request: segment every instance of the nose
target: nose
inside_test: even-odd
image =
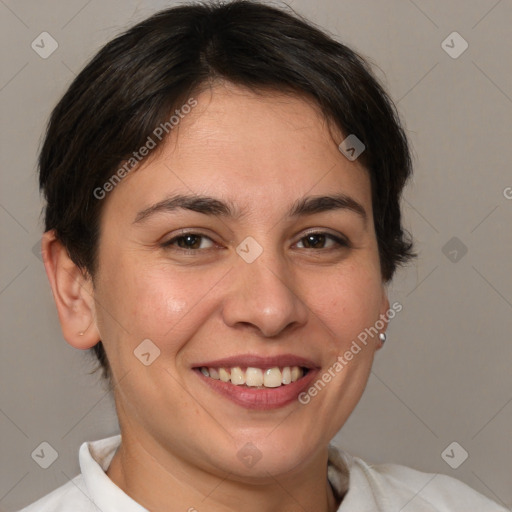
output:
[[[238,329],[247,329],[255,331],[261,336],[272,338],[306,324],[309,310],[294,288],[292,277],[284,262],[280,262],[277,257],[271,260],[262,256],[252,263],[247,263],[240,259],[236,264],[229,277],[231,284],[223,305],[223,318],[226,325]]]

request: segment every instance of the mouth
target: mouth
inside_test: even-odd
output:
[[[265,388],[275,388],[289,385],[293,382],[296,382],[307,374],[310,369],[300,366],[290,366],[265,368],[251,367],[242,368],[238,366],[232,367],[207,367],[203,366],[198,370],[206,377],[217,380],[237,386],[251,387],[260,389]]]
[[[252,356],[233,357],[221,360],[207,362],[196,365],[192,368],[203,383],[216,393],[245,408],[265,410],[283,407],[297,400],[298,395],[311,384],[320,367],[308,360],[294,356],[285,355],[271,358],[264,358]]]

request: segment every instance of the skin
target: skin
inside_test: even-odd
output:
[[[298,97],[274,93],[256,94],[230,84],[220,84],[197,95],[198,105],[187,114],[158,153],[129,175],[106,197],[102,215],[98,270],[93,282],[78,270],[52,232],[44,234],[43,252],[65,339],[74,347],[88,349],[102,339],[113,371],[114,393],[123,441],[106,474],[129,495],[152,512],[195,509],[222,512],[237,510],[242,502],[246,511],[333,511],[338,507],[327,481],[327,445],[352,413],[364,390],[379,341],[375,336],[354,358],[307,406],[296,401],[282,408],[261,411],[245,409],[210,390],[192,370],[193,363],[246,353],[268,356],[289,353],[312,359],[320,368],[320,377],[367,327],[372,326],[390,307],[382,279],[372,213],[370,181],[366,170],[356,161],[352,163],[337,150],[342,134],[332,136],[326,121],[310,103]],[[232,205],[234,216],[204,214],[183,209],[160,212],[134,223],[138,213],[174,194],[210,196]],[[291,217],[288,212],[297,201],[310,196],[329,196],[342,192],[364,207],[368,219],[347,208]],[[146,367],[132,353],[143,339],[150,339],[161,350],[159,358]],[[248,263],[236,253],[236,247],[250,235],[264,250],[254,262]],[[249,441],[261,451],[261,459],[252,467],[245,467],[236,454]],[[182,235],[181,228],[210,237],[193,239],[196,248],[182,250],[183,238],[164,248],[162,244]],[[347,247],[329,238],[314,238],[312,246],[304,237],[312,231],[349,239]]]

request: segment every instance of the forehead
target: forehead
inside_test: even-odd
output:
[[[171,137],[166,149],[173,152],[173,157],[202,158],[205,153],[210,153],[209,157],[221,159],[227,163],[232,163],[241,169],[251,169],[257,166],[262,172],[267,164],[277,165],[284,164],[287,170],[293,172],[293,166],[303,166],[310,162],[318,162],[324,157],[328,157],[334,145],[332,129],[314,102],[303,97],[271,91],[263,92],[255,92],[227,83],[202,92],[197,98],[198,106],[182,122],[175,137]],[[182,137],[183,130],[187,133]],[[216,150],[223,150],[222,154]]]
[[[277,202],[286,206],[307,194],[317,195],[341,192],[354,196],[371,211],[370,181],[366,169],[356,161],[350,162],[336,147],[343,138],[327,121],[314,103],[306,98],[288,94],[255,92],[230,84],[223,84],[204,91],[193,98],[198,104],[182,115],[161,147],[118,185],[109,198],[110,208],[129,198],[129,205],[142,208],[161,200],[166,194],[196,194],[220,197],[245,207],[251,204],[270,207]]]

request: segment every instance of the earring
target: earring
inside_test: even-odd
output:
[[[85,333],[89,328],[92,324],[92,320],[91,322],[88,326],[85,331],[82,331],[78,333],[79,336],[83,336]]]
[[[379,336],[379,338],[382,344],[386,343],[387,337],[386,333],[380,333]]]

